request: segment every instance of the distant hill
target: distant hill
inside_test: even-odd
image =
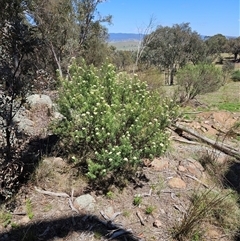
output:
[[[143,36],[141,34],[129,33],[109,33],[109,37],[108,41],[110,42],[114,42],[129,41],[137,41],[141,40]]]
[[[109,36],[108,41],[110,42],[114,42],[131,41],[138,41],[142,39],[143,35],[134,33],[109,33]],[[200,35],[203,40],[206,40],[212,36]],[[232,36],[227,36],[225,37],[229,39],[232,38],[236,38]]]
[[[109,36],[108,41],[110,45],[115,47],[117,50],[136,51],[138,48],[139,42],[142,38],[144,36],[140,34],[130,33],[109,33]],[[205,41],[212,36],[200,35],[201,39]],[[231,38],[235,38],[227,35],[226,38],[230,39]]]

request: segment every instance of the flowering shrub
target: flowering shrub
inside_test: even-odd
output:
[[[61,85],[58,102],[60,111],[66,118],[55,125],[55,133],[59,134],[64,145],[64,149],[68,155],[72,155],[72,160],[83,164],[87,164],[87,176],[94,181],[97,178],[103,180],[110,178],[116,180],[121,177],[125,178],[132,174],[140,164],[142,158],[150,158],[160,155],[166,151],[168,144],[168,135],[165,129],[169,123],[171,117],[175,112],[172,102],[163,101],[158,94],[148,91],[146,83],[139,81],[136,77],[132,78],[123,73],[117,74],[112,64],[105,64],[99,69],[90,66],[86,66],[84,62],[81,67],[74,62],[69,67],[69,73],[68,77],[61,80]]]

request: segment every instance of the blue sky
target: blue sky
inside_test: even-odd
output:
[[[102,16],[111,14],[113,16],[112,25],[107,25],[108,31],[110,33],[138,33],[142,31],[141,29],[145,29],[148,24],[151,17],[154,17],[156,25],[171,26],[174,24],[179,24],[189,22],[192,29],[202,35],[209,35],[211,36],[220,33],[227,36],[240,36],[240,0],[108,0],[98,5],[98,10]]]

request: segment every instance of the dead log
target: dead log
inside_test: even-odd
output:
[[[173,127],[177,129],[187,133],[199,139],[203,142],[222,152],[235,158],[240,161],[240,151],[230,146],[223,143],[218,143],[218,142],[208,138],[202,135],[201,135],[195,131],[182,125],[176,124],[172,124]]]

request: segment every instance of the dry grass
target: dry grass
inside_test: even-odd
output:
[[[193,240],[194,236],[198,234],[204,235],[202,231],[202,225],[208,223],[218,227],[223,233],[231,239],[236,235],[240,226],[240,211],[238,203],[238,196],[230,190],[214,189],[207,190],[195,190],[190,198],[191,202],[188,208],[186,213],[180,223],[177,223],[174,228],[173,235],[176,239],[180,241],[187,240]]]
[[[225,175],[229,169],[231,162],[229,159],[225,158],[224,157],[224,161],[221,157],[221,153],[218,151],[214,149],[210,150],[207,150],[203,153],[202,154],[198,160],[204,168],[208,174],[215,185],[221,188],[223,188],[224,184],[224,179]],[[220,160],[221,158],[221,162]]]
[[[135,51],[137,51],[139,42],[137,41],[133,41],[134,40],[130,41],[124,41],[114,42],[108,43],[112,46],[116,47],[117,50]]]

